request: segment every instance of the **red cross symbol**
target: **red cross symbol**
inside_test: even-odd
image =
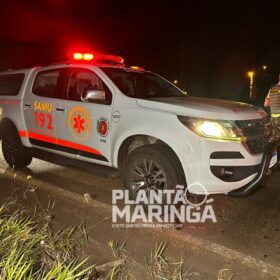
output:
[[[77,132],[79,134],[85,130],[85,125],[84,127],[85,119],[81,117],[81,114],[79,114],[73,118],[74,122],[74,126],[73,126],[74,128]]]

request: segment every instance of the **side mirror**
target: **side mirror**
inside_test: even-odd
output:
[[[87,89],[85,89],[81,97],[82,101],[86,102],[99,103],[104,103],[106,100],[106,94],[104,90],[100,90],[89,88]]]

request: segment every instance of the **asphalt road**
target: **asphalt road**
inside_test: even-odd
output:
[[[223,195],[216,195],[211,197],[214,199],[214,208],[218,221],[216,224],[208,223],[201,225],[185,225],[179,234],[189,234],[239,252],[245,256],[249,256],[273,265],[280,268],[280,172],[277,171],[270,176],[266,178],[258,190],[248,197],[244,198],[234,198]],[[88,194],[95,200],[111,207],[111,192],[113,188],[122,188],[122,181],[117,178],[110,178],[113,172],[109,169],[97,167],[90,171],[78,170],[77,168],[63,167],[35,159],[29,167],[19,171],[27,176],[31,176],[38,179],[46,184],[55,185],[58,189],[67,191],[75,195],[81,195]],[[2,191],[5,174],[10,172],[1,155],[0,158],[0,168],[2,171]]]

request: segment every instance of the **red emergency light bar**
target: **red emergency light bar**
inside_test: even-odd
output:
[[[86,53],[79,52],[75,52],[73,53],[72,54],[72,59],[75,61],[89,61],[104,65],[108,65],[106,64],[113,65],[117,65],[124,66],[124,59],[121,57],[113,55],[100,54]]]

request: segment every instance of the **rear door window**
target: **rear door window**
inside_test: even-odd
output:
[[[33,93],[39,96],[51,98],[56,98],[59,96],[58,91],[59,87],[59,83],[62,71],[62,69],[56,69],[54,70],[50,70],[39,72],[36,77],[35,80],[32,91],[33,91]]]
[[[18,95],[20,90],[25,76],[23,73],[18,73],[20,74],[8,74],[0,75],[0,96],[14,96]]]

